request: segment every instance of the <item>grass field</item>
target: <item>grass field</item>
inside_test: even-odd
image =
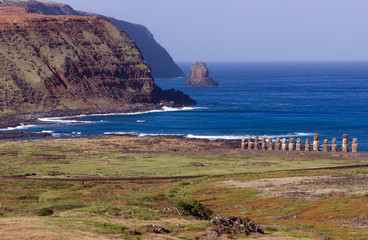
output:
[[[232,236],[236,239],[329,239],[368,239],[368,168],[330,169],[308,170],[305,169],[359,164],[366,164],[363,160],[306,159],[285,157],[268,154],[261,156],[253,156],[237,150],[228,149],[220,142],[198,141],[179,138],[144,138],[122,136],[118,137],[99,137],[76,139],[49,139],[26,141],[0,141],[0,176],[37,174],[23,179],[0,178],[0,239],[202,239],[211,226],[208,220],[199,220],[189,216],[181,216],[171,209],[180,201],[197,200],[217,214],[244,217],[248,217],[261,225],[267,234],[238,235]],[[162,180],[108,181],[109,177],[142,177],[193,176],[195,175],[207,175],[203,177],[183,180],[171,179]],[[157,224],[171,230],[169,234],[153,234],[146,229],[148,224]],[[106,181],[48,181],[49,178],[72,179],[105,177]],[[41,216],[45,209],[52,209],[53,215]],[[29,181],[34,177],[45,179],[37,181]],[[228,239],[227,235],[219,239]]]

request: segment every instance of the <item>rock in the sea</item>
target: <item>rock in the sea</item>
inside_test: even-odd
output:
[[[193,87],[208,87],[219,86],[219,84],[211,78],[209,76],[209,72],[207,67],[205,63],[203,62],[194,62],[191,67],[190,74],[187,81],[186,86]]]

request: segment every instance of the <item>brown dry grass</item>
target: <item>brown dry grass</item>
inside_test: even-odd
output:
[[[76,226],[66,229],[61,228],[61,226],[57,227],[53,226],[48,226],[48,222],[43,219],[37,218],[8,218],[4,219],[0,219],[0,239],[5,240],[13,240],[17,239],[28,240],[48,240],[52,239],[87,240],[94,240],[92,239],[100,240],[109,239],[87,231],[83,231],[77,230]]]
[[[0,181],[0,215],[0,239],[112,239],[129,237],[138,239],[119,230],[120,226],[141,232],[139,239],[194,239],[203,237],[207,229],[211,227],[208,221],[200,221],[190,217],[179,216],[175,213],[162,210],[173,207],[177,201],[197,199],[217,214],[248,217],[256,222],[277,228],[267,230],[267,235],[235,236],[240,239],[321,239],[322,234],[329,236],[333,239],[368,239],[367,220],[368,213],[367,182],[365,176],[368,172],[368,168],[305,170],[284,170],[297,167],[306,168],[320,166],[350,165],[353,161],[339,160],[311,160],[299,159],[285,160],[274,155],[250,156],[235,151],[236,156],[219,143],[210,143],[177,138],[143,138],[119,136],[120,137],[98,137],[82,139],[62,139],[52,140],[0,142],[2,167],[19,168],[19,171],[31,172],[24,170],[27,166],[40,170],[37,176],[48,171],[47,166],[57,167],[56,171],[75,170],[75,174],[80,174],[81,168],[89,166],[88,176],[93,176],[95,170],[109,166],[106,171],[106,177],[111,174],[110,170],[119,167],[117,159],[122,159],[124,171],[133,169],[135,164],[147,163],[147,169],[152,170],[152,166],[170,163],[168,172],[181,168],[190,174],[198,169],[189,167],[190,162],[203,162],[207,172],[221,174],[201,178],[169,181],[123,182],[59,182],[6,179]],[[149,224],[157,224],[171,229],[172,233],[164,235],[149,234],[144,227]],[[55,213],[52,217],[36,217],[36,210],[47,206],[53,209]],[[226,174],[223,169],[238,169],[240,165],[242,173]],[[58,163],[60,159],[69,161],[69,163]],[[101,223],[114,224],[105,228]],[[184,225],[184,228],[177,228],[176,224]],[[156,159],[158,164],[151,164]],[[140,164],[139,171],[143,171]]]
[[[363,195],[368,193],[368,189],[366,187],[368,183],[368,180],[365,175],[350,174],[350,175],[313,176],[297,177],[269,178],[265,178],[257,180],[241,181],[236,181],[230,180],[221,182],[218,184],[230,187],[253,188],[262,192],[262,196],[267,197],[274,197],[289,198],[303,200],[323,199],[340,196]]]

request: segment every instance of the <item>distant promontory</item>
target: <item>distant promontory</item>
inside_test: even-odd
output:
[[[209,76],[209,72],[205,62],[201,62],[194,62],[191,67],[190,74],[187,81],[186,86],[191,87],[210,87],[219,86],[219,84],[211,78]]]

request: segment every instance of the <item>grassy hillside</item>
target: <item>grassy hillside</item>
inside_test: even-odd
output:
[[[179,138],[145,138],[121,136],[119,137],[98,137],[78,139],[49,139],[30,141],[0,141],[0,156],[1,176],[21,175],[24,177],[0,178],[0,239],[7,239],[157,239],[205,239],[204,236],[212,227],[209,221],[178,215],[173,209],[179,201],[198,200],[217,214],[244,217],[248,217],[261,224],[266,234],[253,234],[249,236],[238,234],[232,237],[241,239],[368,239],[367,215],[368,193],[366,188],[368,168],[300,170],[296,169],[357,164],[365,164],[365,160],[302,159],[282,157],[268,153],[264,155],[254,156],[245,150],[229,149],[227,145],[220,142],[212,142]],[[190,179],[144,179],[148,177],[197,175],[204,174],[209,176]],[[146,227],[150,224],[157,224],[171,231],[166,234],[151,234]],[[145,177],[137,180],[108,180],[112,177]],[[47,216],[39,216],[47,214],[47,209],[51,209],[54,214]],[[219,239],[228,239],[226,235]]]

